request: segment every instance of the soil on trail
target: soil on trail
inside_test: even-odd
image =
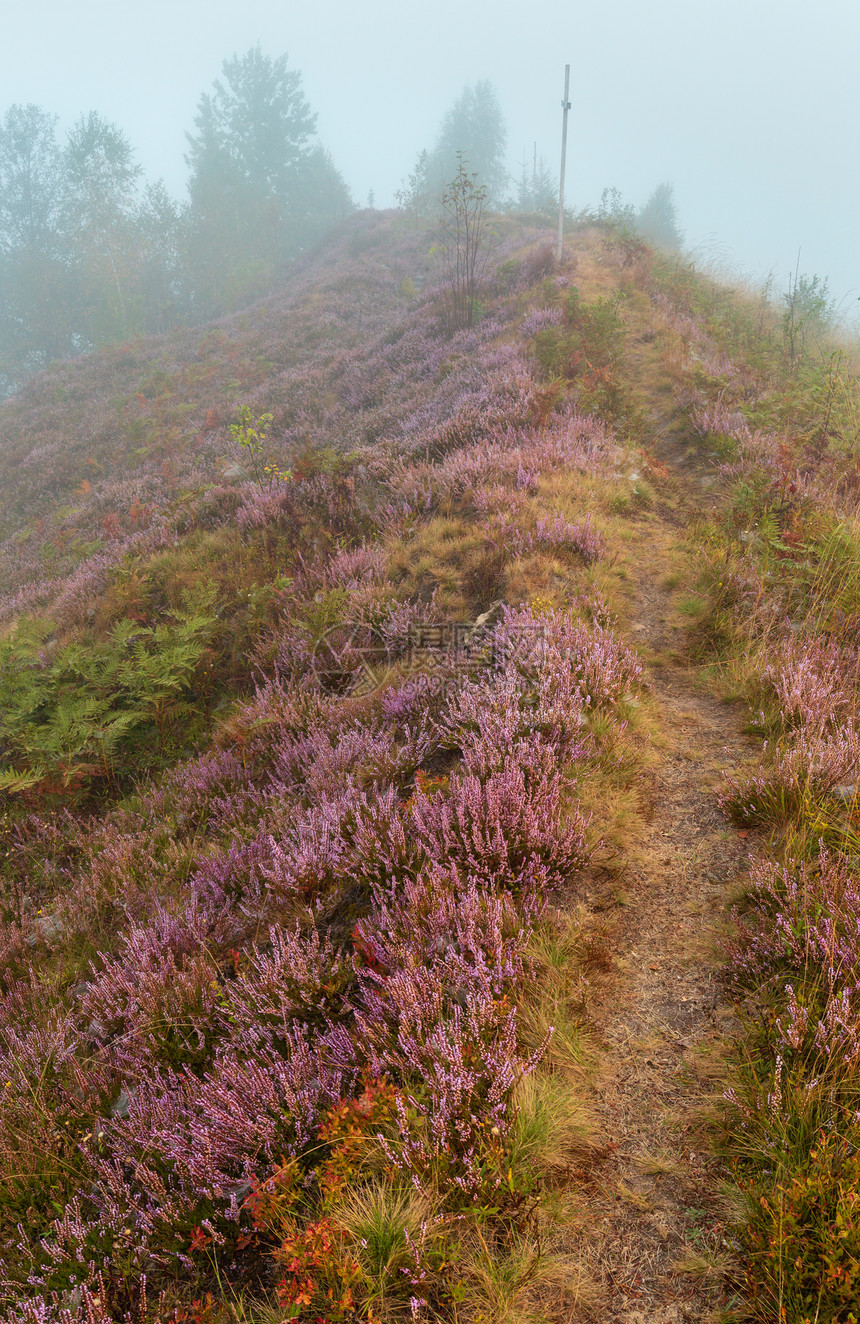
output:
[[[607,948],[612,954],[612,970],[597,987],[591,1006],[601,1064],[594,1097],[606,1150],[593,1170],[585,1253],[606,1294],[599,1320],[657,1324],[714,1319],[727,1298],[719,1269],[732,1259],[723,1234],[719,1198],[721,1166],[710,1149],[702,1119],[703,1101],[722,1090],[718,1058],[734,1016],[721,996],[720,929],[724,926],[733,884],[747,868],[752,840],[732,827],[720,810],[716,795],[723,773],[748,760],[755,746],[742,732],[745,710],[710,693],[707,677],[688,659],[687,632],[677,608],[668,552],[683,539],[689,523],[713,498],[713,468],[670,424],[653,430],[655,458],[670,472],[667,495],[630,526],[628,563],[634,583],[628,629],[647,660],[658,725],[641,791],[641,817],[632,851],[610,879],[593,881],[589,903],[608,916]]]

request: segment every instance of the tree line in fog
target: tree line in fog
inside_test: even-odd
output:
[[[161,182],[147,182],[126,133],[94,110],[83,115],[62,135],[55,115],[34,104],[11,106],[0,120],[0,395],[6,394],[47,363],[190,322],[201,322],[244,305],[279,283],[296,257],[347,216],[355,205],[343,177],[315,132],[317,119],[304,94],[300,72],[290,67],[287,56],[269,57],[258,46],[223,63],[221,75],[200,98],[187,141],[187,200],[176,201]],[[434,219],[442,193],[463,160],[482,188],[489,208],[550,217],[557,205],[556,175],[534,151],[512,178],[507,167],[507,131],[495,91],[488,81],[466,85],[444,116],[434,145],[421,151],[397,195],[398,205],[419,219]]]

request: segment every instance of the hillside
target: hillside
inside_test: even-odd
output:
[[[280,293],[203,330],[138,341],[48,370],[0,407],[0,789],[4,808],[0,1031],[0,1278],[8,1321],[468,1321],[786,1319],[850,1320],[857,1294],[856,1113],[857,622],[860,618],[856,381],[846,351],[810,324],[787,345],[777,311],[646,248],[617,227],[580,227],[558,266],[546,234],[501,221],[474,326],[446,331],[431,236],[390,213],[353,216]]]

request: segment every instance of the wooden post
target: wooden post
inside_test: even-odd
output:
[[[563,123],[561,157],[559,196],[558,238],[557,255],[558,261],[562,261],[563,249],[564,200],[566,152],[568,113],[572,104],[568,101],[569,89],[570,66],[568,63],[565,67],[565,76],[564,97],[562,102],[563,114]]]

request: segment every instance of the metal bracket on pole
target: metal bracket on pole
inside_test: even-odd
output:
[[[562,260],[563,250],[564,204],[565,173],[568,113],[571,107],[569,96],[570,65],[565,65],[565,76],[564,97],[562,101],[563,115],[563,121],[559,197],[558,239],[557,252],[558,262]]]

